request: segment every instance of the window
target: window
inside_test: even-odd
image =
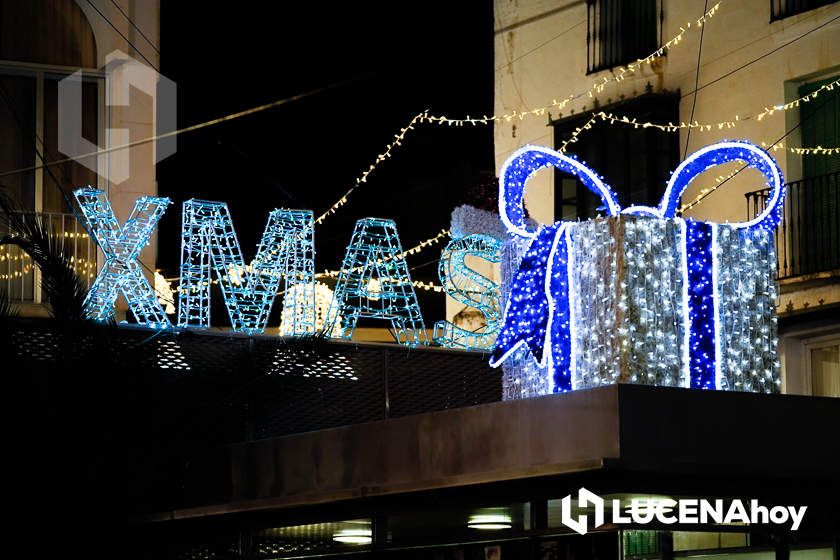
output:
[[[837,0],[771,0],[771,21],[775,21],[824,6],[836,1]]]
[[[657,49],[661,38],[657,34],[657,17],[660,30],[664,16],[661,0],[657,14],[657,0],[587,0],[587,53],[588,59],[587,68],[590,73],[628,63],[647,56]]]
[[[0,4],[0,129],[2,136],[0,155],[0,172],[11,172],[0,181],[24,210],[41,213],[54,230],[65,253],[72,257],[77,272],[90,284],[96,271],[96,246],[69,211],[65,196],[80,185],[97,185],[97,174],[74,161],[59,163],[45,167],[41,165],[66,158],[58,149],[57,116],[57,81],[80,68],[91,69],[96,66],[97,56],[93,30],[78,3],[71,0],[3,0]],[[0,291],[4,291],[12,301],[23,303],[39,303],[41,299],[39,272],[27,254],[14,247],[5,247],[0,252]],[[104,135],[105,123],[103,79],[96,73],[87,73],[82,88],[82,128],[84,137],[94,143]]]
[[[653,128],[635,128],[631,126],[610,127],[595,127],[580,136],[576,142],[568,147],[568,152],[584,162],[602,176],[617,194],[622,207],[634,205],[658,205],[671,172],[679,163],[678,135],[660,132]],[[555,216],[567,220],[591,218],[597,214],[602,202],[575,178],[560,172],[555,172]],[[667,93],[661,94],[648,93],[634,99],[602,108],[612,113],[643,121],[666,122],[679,120],[679,95]],[[561,145],[576,127],[585,123],[590,115],[585,113],[578,116],[553,122],[555,129],[555,145]]]
[[[792,245],[793,269],[800,274],[804,274],[833,269],[840,265],[840,154],[824,155],[807,154],[802,156],[802,181],[791,182],[788,188],[790,212],[786,217],[789,221],[788,231]],[[840,145],[840,92],[836,89],[832,92],[824,92],[812,102],[800,106],[801,145],[807,147]],[[836,75],[827,79],[802,85],[798,90],[798,96],[804,96],[837,79]]]
[[[801,138],[802,146],[807,147],[840,145],[840,92],[835,87],[834,91],[823,91],[820,96],[810,103],[804,103],[800,106]],[[807,179],[840,171],[840,153],[830,155],[802,155],[803,178]],[[798,96],[803,97],[812,93],[836,80],[839,76],[835,75],[822,80],[801,85],[798,89]]]
[[[811,385],[811,394],[815,396],[840,397],[840,339],[822,340],[805,344],[806,371],[810,377]]]

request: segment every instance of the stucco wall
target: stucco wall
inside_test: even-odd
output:
[[[96,41],[98,65],[101,69],[106,64],[108,55],[118,50],[147,65],[151,64],[157,70],[160,66],[160,57],[155,48],[160,49],[160,0],[116,0],[120,8],[155,46],[151,46],[110,0],[92,0],[93,5],[110,21],[105,19],[84,0],[76,0],[92,27]],[[100,163],[100,174],[109,177],[128,176],[126,180],[118,182],[108,181],[101,177],[99,187],[107,191],[113,210],[122,224],[128,218],[138,197],[157,194],[157,189],[154,143],[149,143],[114,152],[103,157]],[[151,137],[155,134],[155,115],[150,96],[135,88],[131,90],[129,106],[113,106],[108,109],[108,121],[104,128],[127,131],[112,133],[108,146],[110,147]],[[141,253],[140,260],[146,265],[144,272],[149,280],[153,281],[149,268],[154,271],[157,254],[157,234]],[[163,219],[170,219],[178,212],[171,207]],[[121,298],[118,302],[118,312],[125,313],[126,307]],[[100,141],[100,148],[105,148],[105,141]],[[131,44],[119,34],[129,39]]]

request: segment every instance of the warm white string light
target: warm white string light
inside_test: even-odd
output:
[[[456,126],[488,124],[497,121],[509,122],[517,118],[521,120],[528,116],[544,115],[551,109],[560,110],[574,100],[587,95],[591,97],[603,91],[606,85],[614,81],[620,82],[644,66],[652,63],[681,42],[685,34],[690,30],[699,28],[715,15],[723,0],[721,0],[702,16],[680,27],[680,32],[651,54],[628,65],[617,68],[612,75],[603,77],[601,81],[592,84],[586,92],[578,94],[572,94],[560,100],[555,99],[548,105],[527,111],[514,110],[513,112],[490,116],[458,118],[453,119],[442,115],[430,115],[428,110],[418,114],[395,136],[395,140],[386,146],[385,150],[377,156],[373,163],[358,177],[348,191],[315,220],[316,225],[322,223],[325,219],[347,203],[348,197],[361,185],[380,163],[390,158],[393,148],[400,146],[407,133],[415,128],[414,125],[426,122],[441,125]],[[567,143],[575,140],[571,138]]]
[[[442,239],[450,234],[450,230],[446,229],[440,231],[438,234],[421,242],[413,247],[398,254],[391,258],[395,260],[400,260],[405,258],[409,255],[417,254],[428,247],[438,243]],[[332,277],[336,277],[342,272],[347,272],[342,270],[326,270],[322,273],[316,274],[316,278]],[[392,259],[389,258],[379,262],[385,262]]]
[[[786,147],[781,141],[771,145],[762,141],[761,146],[768,151],[773,151],[786,150],[796,154],[803,155],[814,154],[819,155],[840,154],[840,147],[825,148],[820,146],[813,148],[804,148]],[[721,175],[715,178],[715,185],[701,189],[695,197],[689,202],[683,204],[679,210],[681,214],[692,208],[701,202],[710,194],[718,189],[726,182],[731,179],[744,169],[740,168],[726,175]]]
[[[572,94],[562,99],[553,99],[550,104],[526,111],[514,110],[510,112],[492,116],[470,117],[455,119],[440,115],[428,115],[424,116],[424,121],[450,126],[457,126],[487,124],[497,121],[509,122],[516,119],[521,120],[527,117],[544,115],[551,109],[561,110],[571,102],[581,97],[586,96],[593,98],[597,93],[601,93],[610,82],[620,82],[633,75],[644,66],[651,64],[681,42],[688,31],[698,29],[713,17],[724,0],[720,0],[698,19],[689,21],[681,27],[678,33],[658,49],[647,56],[625,66],[616,68],[611,75],[605,76],[599,81],[591,85],[586,92],[578,94]]]
[[[346,204],[348,197],[362,184],[366,182],[368,177],[376,168],[380,164],[391,157],[392,150],[401,145],[407,133],[415,128],[415,124],[422,121],[427,118],[427,112],[425,111],[414,116],[408,124],[404,127],[395,135],[395,139],[387,145],[384,151],[380,153],[365,171],[355,179],[353,186],[327,210],[315,220],[315,224],[320,224],[329,216],[333,214],[341,207]]]
[[[801,155],[825,155],[840,154],[840,147],[824,147],[820,146],[814,147],[787,147],[782,144],[777,144],[770,146],[762,142],[762,147],[768,150],[777,151],[781,150]]]
[[[764,117],[777,112],[781,112],[797,108],[816,99],[822,91],[830,92],[840,85],[840,78],[832,82],[825,84],[813,92],[786,103],[767,108],[756,114],[742,117],[737,115],[729,119],[713,123],[702,123],[698,121],[662,124],[648,121],[642,121],[632,118],[602,111],[594,112],[593,116],[609,124],[620,124],[629,125],[635,128],[654,128],[667,132],[675,132],[685,129],[694,129],[700,132],[735,128],[739,123],[755,119],[761,121]],[[805,150],[814,150],[805,153],[834,153],[818,151],[819,150],[833,150],[833,148],[799,148]]]
[[[814,91],[804,96],[786,103],[767,108],[767,107],[760,113],[755,116],[756,119],[760,121],[766,116],[771,115],[777,111],[785,111],[799,107],[801,103],[806,103],[811,101],[817,97],[822,91],[832,91],[835,87],[840,86],[840,78],[839,78],[829,83],[824,84]]]

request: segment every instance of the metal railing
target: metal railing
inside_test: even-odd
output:
[[[778,277],[786,278],[840,269],[840,171],[788,183],[782,223],[777,228],[775,241],[778,259]],[[746,193],[748,219],[755,216],[764,209],[769,193],[768,188]]]
[[[89,288],[95,278],[97,270],[97,246],[72,213],[38,213],[55,234],[60,248],[69,256],[72,264],[79,276],[85,281],[85,285]],[[0,290],[4,290],[11,302],[18,303],[41,303],[39,272],[29,256],[17,247],[3,244],[0,248]]]
[[[657,35],[657,26],[660,30],[664,14],[661,0],[657,14],[657,0],[587,0],[587,72],[591,73],[631,62],[648,55],[656,49],[662,37]]]
[[[827,5],[838,0],[771,0],[771,21],[775,21]]]

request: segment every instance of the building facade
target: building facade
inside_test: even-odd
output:
[[[71,204],[72,190],[86,184],[105,190],[121,224],[127,219],[138,196],[157,194],[155,159],[156,144],[152,142],[72,160],[67,156],[104,150],[154,136],[156,109],[149,94],[138,86],[122,91],[107,91],[106,65],[131,58],[156,71],[160,66],[159,1],[110,0],[8,0],[0,3],[0,127],[5,138],[0,163],[0,180],[24,210],[45,214],[75,264],[77,272],[90,284],[95,277],[103,256],[75,217]],[[15,248],[5,247],[0,257],[0,285],[23,315],[46,315],[48,309],[42,303],[39,273],[28,257]],[[74,154],[65,153],[60,145],[59,82],[80,71],[82,95],[79,111],[83,140]],[[156,244],[153,240],[139,256],[150,279],[156,260]]]

